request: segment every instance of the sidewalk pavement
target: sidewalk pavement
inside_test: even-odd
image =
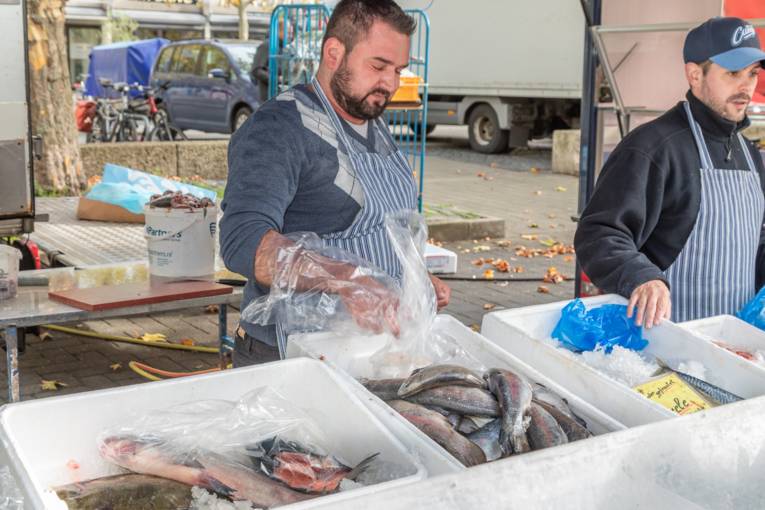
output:
[[[447,204],[481,214],[504,218],[506,222],[506,240],[473,240],[444,244],[459,255],[458,275],[444,277],[453,290],[452,302],[444,312],[453,315],[466,324],[477,326],[488,309],[495,310],[573,298],[573,283],[546,284],[540,280],[552,265],[565,276],[574,276],[573,259],[565,256],[526,258],[515,254],[520,247],[542,250],[547,249],[542,240],[571,244],[575,227],[569,218],[576,211],[577,183],[573,177],[552,174],[549,170],[549,152],[537,151],[525,152],[522,157],[514,158],[512,154],[500,156],[494,166],[469,162],[463,151],[452,152],[448,159],[428,156],[425,174],[425,201],[432,204]],[[208,369],[218,366],[218,355],[190,352],[183,352],[90,339],[52,331],[52,337],[46,341],[30,334],[27,338],[27,348],[20,358],[22,398],[38,398],[145,382],[145,379],[128,368],[129,361],[139,361],[164,370],[182,372]],[[113,319],[70,325],[110,334],[136,336],[146,333],[164,333],[170,341],[192,340],[195,345],[217,346],[217,315],[202,309],[191,309],[183,313],[160,314],[126,319]],[[538,281],[488,281],[481,279],[490,265],[478,266],[471,264],[479,258],[503,258],[512,267],[523,267],[523,273],[495,273],[495,279],[534,279]],[[7,391],[5,366],[3,362],[0,371],[0,403],[5,402]],[[41,380],[54,380],[67,384],[54,391],[41,389]],[[239,316],[229,313],[229,335],[232,333]],[[540,161],[538,172],[532,172],[529,165]],[[544,287],[548,293],[539,293],[539,287]]]

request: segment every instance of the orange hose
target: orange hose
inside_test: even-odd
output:
[[[177,378],[195,375],[198,375],[216,372],[222,370],[218,367],[204,370],[188,372],[175,372],[158,369],[137,361],[134,361],[129,364],[137,367],[142,370],[154,374],[168,378]]]

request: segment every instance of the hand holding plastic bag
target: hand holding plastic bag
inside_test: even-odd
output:
[[[608,304],[588,310],[579,298],[570,303],[562,310],[561,318],[552,333],[552,337],[560,341],[566,348],[575,352],[592,351],[598,348],[603,348],[608,354],[615,345],[637,351],[644,349],[648,343],[642,336],[642,329],[627,317],[627,307],[623,305]]]

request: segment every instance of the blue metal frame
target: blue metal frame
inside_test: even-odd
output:
[[[330,16],[330,11],[325,5],[317,4],[278,5],[272,13],[270,25],[269,42],[269,99],[298,84],[310,82],[318,68],[321,57],[321,47],[325,28]],[[281,23],[282,37],[278,37]]]
[[[329,8],[320,4],[300,4],[296,5],[279,5],[272,13],[269,38],[269,99],[298,84],[309,82],[317,70],[321,57],[321,45],[325,28],[330,16]],[[411,39],[409,70],[422,79],[421,92],[422,104],[416,107],[398,108],[393,104],[385,114],[395,141],[408,160],[418,182],[418,210],[422,213],[423,201],[428,105],[428,89],[430,50],[430,22],[426,12],[419,9],[406,10],[417,22],[417,29]],[[283,30],[279,38],[279,28]]]

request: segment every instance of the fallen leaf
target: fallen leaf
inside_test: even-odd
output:
[[[50,332],[48,331],[42,331],[39,335],[40,341],[43,342],[51,340],[53,338]]]
[[[205,313],[210,314],[215,314],[219,312],[219,309],[218,305],[208,305],[205,309]]]
[[[488,269],[484,271],[483,274],[484,279],[490,280],[494,279],[494,271],[490,269]]]
[[[142,340],[148,342],[167,342],[166,335],[159,333],[145,333],[139,338]]]
[[[110,365],[110,369],[113,371],[117,371],[121,369],[122,368],[122,364],[120,363],[114,363]]]
[[[465,249],[461,251],[463,252],[462,253],[468,254],[466,253],[471,253],[471,250],[469,249]]]
[[[530,223],[528,226],[528,228],[530,228],[534,229],[539,228],[539,225],[536,223]]]
[[[511,246],[512,242],[509,240],[500,240],[495,242],[495,244],[500,247],[507,247]]]
[[[521,237],[522,239],[532,241],[538,240],[538,235],[536,234],[522,234]]]
[[[487,237],[484,238],[485,241],[489,242],[493,239],[492,238],[487,236]]]
[[[487,303],[483,305],[483,309],[487,311],[494,309],[496,306],[495,304]]]
[[[541,196],[543,194],[541,190],[538,190],[534,192],[534,195],[539,196]]]
[[[550,292],[550,291],[547,287],[543,286],[539,286],[537,290],[538,293],[545,294],[549,294]]]
[[[497,271],[505,273],[509,272],[509,263],[505,260],[501,259],[497,259],[497,260],[493,262],[494,267]]]
[[[534,174],[538,174],[540,172],[539,168],[535,167],[531,167],[530,169],[530,173]]]
[[[483,172],[478,172],[476,175],[477,177],[482,178],[486,177],[486,174]]]
[[[524,273],[525,271],[525,270],[523,266],[516,266],[513,268],[513,272],[516,273]]]
[[[574,258],[571,256],[566,256],[563,258],[564,262],[569,263],[573,262]]]
[[[548,238],[549,239],[539,241],[540,243],[541,244],[548,247],[552,247],[555,246],[556,242],[552,239]]]
[[[564,281],[564,276],[559,273],[556,267],[549,267],[543,279],[544,282],[547,283],[558,284]]]
[[[555,191],[560,192],[564,192],[568,189],[562,186],[557,186],[555,189]]]
[[[556,214],[553,214],[551,213],[547,215],[549,219],[555,219],[557,217]]]
[[[185,338],[180,341],[181,346],[182,345],[187,346],[194,346],[195,344],[194,340],[189,338]]]
[[[484,180],[488,181],[492,181],[496,178],[492,176],[488,176],[484,178]]]
[[[470,263],[478,267],[483,266],[485,262],[483,258],[477,258],[479,259],[473,259]]]
[[[480,332],[480,325],[475,323],[474,323],[470,325],[471,330],[472,330],[475,332]]]
[[[493,162],[489,165],[492,169],[496,169],[498,165],[496,164],[498,163]]]
[[[491,247],[487,245],[479,245],[474,247],[472,251],[475,253],[491,251]]]
[[[40,386],[41,390],[46,391],[57,391],[59,388],[68,386],[67,384],[60,381],[54,380],[46,380],[42,379]]]

